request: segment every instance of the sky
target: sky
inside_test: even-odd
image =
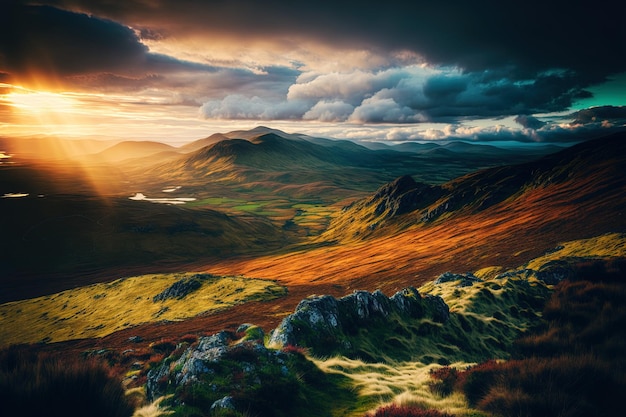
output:
[[[598,0],[594,2],[571,0],[509,2],[500,0],[379,1],[173,0],[63,0],[25,1],[3,0],[0,6],[0,136],[50,135],[163,141],[177,145],[215,133],[264,126],[317,136],[370,141],[444,140],[513,141],[528,143],[570,143],[626,129],[626,2]]]

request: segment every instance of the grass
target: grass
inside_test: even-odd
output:
[[[159,393],[164,392],[174,395],[163,402],[175,417],[187,416],[215,415],[243,416],[247,415],[276,416],[330,417],[336,415],[344,415],[355,403],[355,396],[345,377],[335,374],[325,374],[298,349],[286,349],[281,352],[263,349],[255,343],[243,339],[235,340],[240,334],[232,334],[229,350],[218,360],[205,362],[208,371],[195,374],[199,381],[189,384],[176,385],[172,382],[178,378],[176,372],[180,372],[178,360],[182,354],[173,353],[158,365],[174,371],[160,381]],[[232,401],[239,411],[231,410],[209,411],[214,402],[227,396],[231,397]]]
[[[585,282],[570,283],[566,281],[557,286],[557,293],[552,296],[553,286],[544,284],[531,274],[528,278],[518,274],[496,279],[497,275],[508,271],[501,267],[485,267],[474,274],[484,280],[467,287],[457,287],[458,281],[435,285],[432,281],[419,288],[420,294],[440,295],[450,307],[450,321],[427,335],[420,335],[420,320],[404,323],[392,317],[390,329],[395,343],[391,347],[386,344],[391,335],[370,329],[361,340],[350,339],[351,343],[363,351],[366,359],[342,356],[316,359],[316,363],[324,372],[337,374],[349,378],[359,396],[360,410],[404,404],[421,409],[435,410],[460,416],[478,416],[491,411],[498,415],[527,415],[512,406],[520,406],[520,388],[515,385],[519,375],[528,375],[529,384],[535,387],[530,395],[540,399],[544,385],[541,374],[552,374],[557,378],[549,382],[549,389],[556,390],[558,384],[570,388],[572,392],[593,391],[591,384],[571,384],[582,377],[599,386],[599,377],[619,386],[623,378],[607,372],[604,362],[599,363],[583,349],[584,356],[538,360],[534,363],[514,360],[511,356],[520,351],[566,352],[579,342],[588,347],[598,343],[598,335],[609,335],[615,332],[616,321],[624,317],[613,288],[604,283],[589,284]],[[538,270],[550,262],[575,259],[574,268],[601,276],[619,271],[619,257],[624,249],[625,235],[610,234],[596,238],[563,243],[561,250],[547,254],[528,263]],[[448,386],[437,385],[430,375],[442,369],[436,362],[450,361],[449,369],[463,370],[488,358],[512,359],[503,380],[511,381],[506,391],[502,388],[487,402],[471,397],[469,402],[454,380]],[[548,330],[544,333],[536,333],[544,314],[550,319],[567,320],[567,330],[572,328],[574,322],[595,317],[608,327],[586,326],[576,332]],[[607,359],[623,351],[623,344],[609,337],[608,347],[601,355]],[[604,261],[595,261],[605,256],[615,260],[602,267]],[[394,353],[394,348],[406,355],[404,360]],[[501,367],[500,362],[487,362],[493,367]],[[563,366],[564,379],[557,375]],[[558,294],[568,294],[566,301]]]
[[[370,415],[373,417],[454,417],[450,414],[446,413],[442,413],[436,410],[426,409],[413,406],[403,406],[392,404],[380,408],[373,414]]]
[[[428,293],[440,295],[452,306],[449,320],[446,324],[432,323],[425,319],[405,320],[391,317],[389,323],[381,329],[371,328],[361,332],[360,337],[352,337],[349,342],[366,360],[342,356],[316,360],[320,369],[349,378],[360,396],[360,401],[365,409],[371,409],[382,404],[409,404],[421,409],[436,410],[461,416],[476,412],[468,404],[464,396],[457,392],[447,395],[432,389],[431,373],[447,362],[453,368],[462,369],[491,357],[508,358],[515,339],[537,323],[539,312],[551,293],[546,287],[536,282],[533,286],[517,278],[498,279],[496,283],[488,281],[459,289],[454,281],[438,285],[428,284],[418,290],[423,294]],[[516,314],[513,308],[526,303],[526,314]]]
[[[610,233],[591,238],[567,242],[562,244],[555,250],[543,256],[534,259],[525,266],[530,269],[538,270],[544,265],[551,261],[555,261],[570,258],[588,258],[592,257],[607,258],[622,258],[626,257],[626,233]]]
[[[213,197],[205,198],[186,204],[190,207],[202,207],[221,210],[233,214],[249,214],[266,217],[271,220],[278,226],[284,226],[286,221],[304,230],[303,236],[320,234],[326,227],[331,217],[341,208],[322,202],[312,202],[307,198],[273,198],[270,191],[265,194],[260,194],[253,201],[241,198],[221,197]],[[259,193],[259,189],[254,191]]]
[[[478,365],[459,375],[458,389],[462,390],[471,405],[497,416],[522,415],[532,417],[536,416],[555,415],[573,417],[619,415],[622,410],[622,395],[626,388],[626,286],[623,279],[626,268],[626,261],[612,259],[585,263],[577,268],[577,274],[573,279],[560,282],[543,310],[546,325],[517,341],[515,359],[505,362],[489,361]]]
[[[52,342],[82,338],[102,337],[122,329],[145,323],[164,320],[175,321],[182,320],[204,313],[213,313],[235,305],[255,300],[270,300],[284,295],[287,291],[273,281],[241,277],[204,275],[201,287],[181,299],[172,298],[155,302],[153,298],[176,282],[197,275],[192,273],[146,275],[116,280],[109,283],[92,285],[32,299],[8,303],[0,305],[0,340],[3,345],[44,341]]]
[[[169,408],[161,405],[164,400],[167,400],[169,396],[160,397],[151,403],[143,406],[135,410],[132,417],[160,417],[170,415],[174,413],[173,411],[169,410]]]
[[[323,360],[315,360],[318,367],[326,373],[331,374],[337,374],[350,379],[353,386],[359,396],[358,406],[351,415],[359,415],[378,406],[391,403],[418,404],[423,408],[447,410],[454,413],[467,410],[467,404],[463,396],[459,394],[449,396],[444,398],[433,393],[429,388],[429,374],[431,370],[437,368],[435,364],[426,365],[420,362],[374,363],[368,363],[361,360],[342,357],[336,357]],[[468,363],[455,363],[454,366],[465,367]]]

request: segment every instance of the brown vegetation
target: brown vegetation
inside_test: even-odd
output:
[[[85,416],[102,417],[130,417],[135,407],[126,396],[120,382],[104,362],[77,358],[73,360],[63,359],[47,354],[36,353],[34,349],[22,346],[14,347],[0,351],[0,407],[3,415],[10,416],[37,417]]]
[[[506,362],[487,361],[458,374],[450,369],[438,370],[434,375],[438,380],[432,385],[438,390],[452,386],[463,391],[470,405],[499,416],[540,416],[553,415],[573,417],[617,415],[623,406],[621,396],[626,388],[626,283],[623,278],[626,274],[626,262],[622,261],[598,262],[580,265],[577,277],[573,280],[560,283],[545,308],[544,316],[547,321],[546,326],[539,331],[517,342],[517,359]]]

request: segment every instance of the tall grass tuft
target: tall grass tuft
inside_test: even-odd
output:
[[[50,355],[37,353],[33,348],[26,346],[13,346],[0,351],[0,414],[7,416],[34,417],[131,417],[135,407],[126,395],[120,381],[114,378],[106,365],[92,360],[61,360]]]

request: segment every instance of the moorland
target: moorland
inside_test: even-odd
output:
[[[102,400],[103,385],[115,383],[106,402],[127,403],[102,415],[318,415],[572,415],[608,415],[625,384],[624,263],[626,256],[626,136],[617,134],[565,147],[543,146],[508,148],[458,142],[443,144],[406,143],[393,146],[327,139],[259,127],[249,130],[217,134],[177,147],[154,142],[75,141],[51,137],[0,139],[0,181],[1,244],[0,251],[0,338],[3,350],[0,384],[7,397],[1,403],[40,413],[28,398],[38,395],[68,413],[68,402],[79,408],[90,405],[46,391],[64,368],[63,381],[95,381],[92,405]],[[44,371],[40,388],[25,383]],[[538,384],[551,393],[537,392]]]

